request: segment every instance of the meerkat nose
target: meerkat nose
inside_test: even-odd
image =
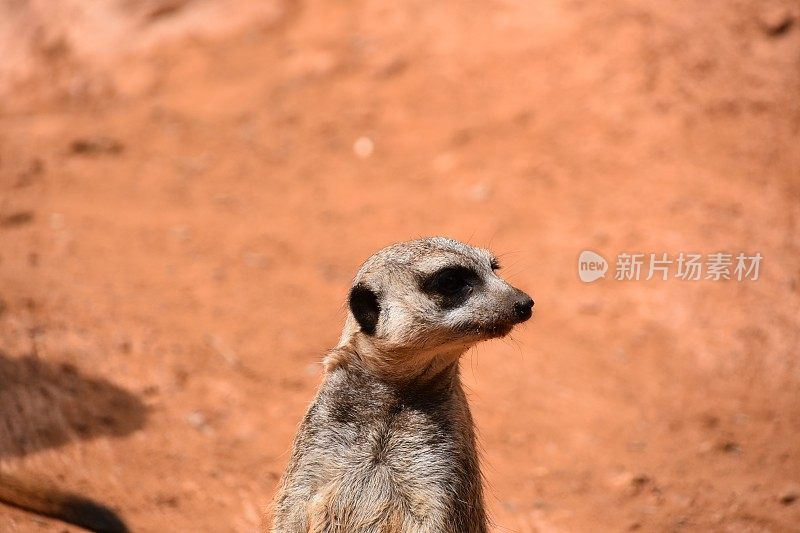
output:
[[[534,305],[534,301],[525,293],[521,293],[513,305],[514,313],[517,319],[521,322],[528,320],[532,314],[532,309]]]

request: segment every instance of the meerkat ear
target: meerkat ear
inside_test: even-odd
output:
[[[375,332],[380,313],[380,307],[377,295],[371,289],[360,283],[352,288],[349,295],[349,307],[360,327],[363,332],[372,336]]]

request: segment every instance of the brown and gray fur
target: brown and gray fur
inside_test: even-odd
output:
[[[274,501],[272,533],[352,533],[483,533],[488,529],[473,422],[459,375],[459,358],[478,341],[506,335],[514,325],[531,317],[532,299],[497,276],[498,262],[491,252],[438,236],[385,247],[365,262],[357,274],[349,296],[349,312],[339,344],[325,357],[325,378],[300,427],[286,473]]]

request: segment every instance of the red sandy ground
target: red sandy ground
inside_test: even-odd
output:
[[[270,9],[217,32],[167,32],[171,24],[191,24],[196,2],[147,2],[148,13],[125,31],[151,36],[153,45],[91,52],[91,30],[68,36],[31,31],[36,47],[0,101],[0,368],[23,378],[0,393],[0,461],[4,469],[46,478],[117,507],[136,531],[255,531],[283,470],[294,431],[321,378],[320,358],[337,340],[350,278],[365,257],[388,242],[441,233],[491,248],[502,257],[504,275],[536,299],[535,318],[507,340],[483,344],[463,359],[463,370],[482,443],[488,498],[498,531],[799,531],[800,517],[800,27],[796,4],[755,0],[412,2],[371,1],[270,4]],[[613,259],[618,252],[760,252],[765,257],[758,282],[602,281],[586,285],[576,278],[576,255],[588,247]],[[2,531],[76,531],[61,524],[0,506]],[[374,141],[372,154],[359,158],[352,148],[360,136]]]

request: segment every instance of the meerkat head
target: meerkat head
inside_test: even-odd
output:
[[[530,319],[534,301],[526,294],[512,286],[496,274],[501,265],[489,251],[443,237],[433,237],[395,244],[380,250],[363,264],[356,276],[348,298],[349,311],[339,348],[348,347],[381,371],[399,375],[413,375],[433,366],[450,363],[479,341],[505,336],[515,325]],[[336,362],[329,358],[328,363]]]

